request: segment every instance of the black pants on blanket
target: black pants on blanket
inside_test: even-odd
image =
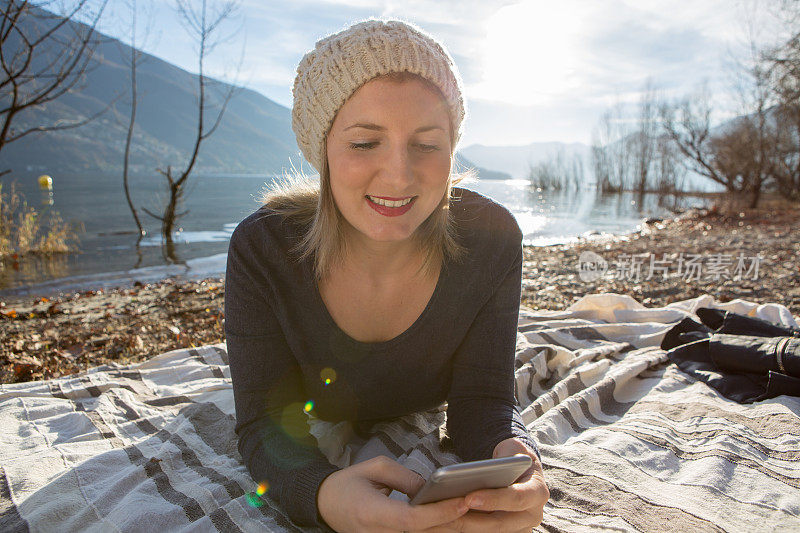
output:
[[[717,309],[701,308],[696,311],[701,323],[687,317],[670,329],[662,340],[661,348],[667,351],[670,360],[685,372],[714,388],[724,396],[739,403],[750,403],[782,395],[800,396],[800,330],[760,319]]]

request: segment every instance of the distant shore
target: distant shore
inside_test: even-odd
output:
[[[705,210],[690,210],[675,218],[649,220],[634,234],[588,238],[564,245],[524,248],[522,304],[535,309],[562,310],[586,294],[605,292],[626,293],[650,308],[708,293],[721,302],[739,298],[760,303],[782,303],[800,318],[800,243],[795,240],[796,228],[800,226],[800,207],[754,211],[744,210],[730,217]],[[137,282],[127,287],[57,293],[47,297],[4,297],[0,303],[0,382],[8,383],[57,377],[107,363],[130,364],[173,349],[223,342],[224,338],[224,277],[218,276],[200,280],[178,280],[171,278],[150,283]],[[739,270],[739,279],[735,279],[738,257],[747,268],[758,255],[758,272]],[[581,260],[594,268],[578,269]]]

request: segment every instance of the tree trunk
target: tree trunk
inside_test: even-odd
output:
[[[754,209],[757,207],[761,192],[761,187],[755,187],[752,192],[749,205],[749,208]]]
[[[140,238],[146,234],[143,228],[136,209],[132,201],[128,184],[130,149],[134,128],[136,115],[137,101],[136,72],[137,52],[134,39],[131,48],[131,114],[127,133],[124,153],[123,172],[123,183],[126,199],[138,229],[138,233]],[[135,13],[133,30],[135,39]]]

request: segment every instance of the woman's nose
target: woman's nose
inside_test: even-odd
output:
[[[407,185],[413,182],[414,177],[412,156],[409,152],[408,146],[394,146],[389,148],[389,153],[386,159],[384,171],[384,176],[386,180],[393,183],[399,193]]]

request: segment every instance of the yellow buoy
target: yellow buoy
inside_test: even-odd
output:
[[[41,189],[53,190],[52,189],[52,183],[53,181],[50,175],[41,175],[38,179],[38,183]]]

